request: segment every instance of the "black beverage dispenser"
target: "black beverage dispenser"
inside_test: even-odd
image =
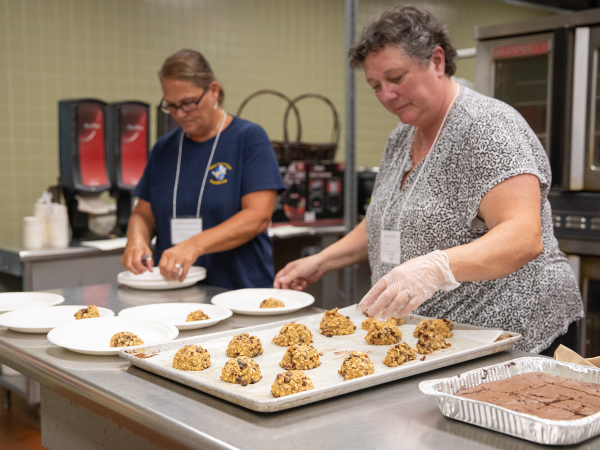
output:
[[[88,214],[79,210],[77,198],[96,197],[111,187],[106,164],[105,131],[105,123],[106,103],[95,99],[76,99],[59,101],[59,145],[61,184],[67,206],[69,219],[74,241],[98,239],[104,238],[90,231],[88,223]]]
[[[162,136],[179,127],[178,123],[175,120],[171,114],[167,114],[161,110],[160,105],[156,108],[157,114],[157,121],[156,136],[157,140]]]
[[[125,101],[109,104],[107,108],[108,163],[111,186],[111,194],[117,201],[117,211],[116,224],[112,234],[119,236],[125,236],[132,209],[133,191],[142,177],[147,161],[149,149],[149,125],[150,105],[137,101]]]

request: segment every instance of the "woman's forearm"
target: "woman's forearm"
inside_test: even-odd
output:
[[[236,248],[248,242],[268,228],[270,221],[270,216],[268,217],[250,209],[243,209],[229,219],[214,227],[206,230],[190,239],[190,243],[194,244],[201,255],[225,251]]]
[[[150,244],[150,242],[155,233],[155,227],[154,220],[134,211],[130,217],[127,229],[127,237],[128,241],[141,240],[147,244]]]
[[[353,230],[340,240],[323,250],[319,254],[323,261],[324,273],[327,274],[348,266],[368,260],[368,251],[367,236],[364,218]]]
[[[517,271],[526,264],[539,256],[543,250],[541,234],[536,231],[536,227],[531,227],[529,232],[524,224],[515,219],[499,224],[479,239],[468,244],[451,248],[444,251],[448,256],[452,273],[457,281],[480,281],[497,279],[505,277]]]

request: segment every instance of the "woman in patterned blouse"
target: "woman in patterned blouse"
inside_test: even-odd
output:
[[[360,40],[350,51],[350,65],[354,68],[364,67],[366,80],[383,106],[401,121],[392,133],[382,158],[367,216],[351,233],[318,254],[292,262],[276,275],[274,286],[302,290],[328,273],[368,259],[371,267],[373,287],[358,306],[372,317],[381,313],[381,318],[400,317],[411,312],[466,323],[520,332],[524,337],[515,347],[536,353],[548,348],[575,321],[583,317],[582,301],[573,273],[553,234],[551,211],[547,197],[551,182],[550,166],[545,152],[538,138],[518,112],[508,105],[458,85],[451,77],[455,71],[455,51],[443,26],[426,11],[411,6],[399,6],[386,11],[363,30]]]

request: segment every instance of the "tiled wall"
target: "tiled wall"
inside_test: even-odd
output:
[[[155,72],[168,54],[185,47],[199,50],[205,54],[226,91],[225,109],[234,113],[244,97],[258,89],[268,88],[280,90],[291,96],[307,92],[321,93],[331,98],[344,120],[344,0],[3,0],[0,4],[0,242],[20,238],[22,217],[31,214],[32,204],[45,188],[57,182],[58,164],[57,101],[64,98],[94,97],[109,101],[136,99],[156,105],[162,95]],[[546,14],[540,11],[489,0],[415,0],[411,4],[427,7],[448,25],[457,48],[473,46],[472,25],[498,23]],[[377,165],[388,135],[398,121],[381,108],[359,72],[358,135],[358,164]],[[281,138],[283,103],[276,99],[263,98],[252,103],[244,112],[244,117],[262,124],[273,138]],[[309,141],[324,141],[330,138],[331,116],[326,107],[313,101],[302,103],[304,138]],[[395,2],[380,0],[360,0],[360,25]],[[474,63],[459,63],[458,76],[474,79]],[[343,160],[343,141],[337,156]],[[151,133],[155,137],[154,122]]]

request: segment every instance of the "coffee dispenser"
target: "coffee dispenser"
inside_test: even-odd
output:
[[[90,231],[88,223],[88,213],[79,210],[86,208],[79,203],[87,203],[87,200],[97,201],[99,194],[110,189],[111,185],[109,180],[106,162],[105,137],[105,122],[106,104],[100,100],[92,99],[76,99],[59,101],[59,145],[61,184],[67,205],[69,220],[72,230],[74,241],[96,239],[103,238]]]
[[[142,177],[147,161],[149,149],[149,118],[150,106],[146,103],[135,101],[125,101],[109,104],[107,108],[108,163],[111,186],[111,194],[117,201],[116,225],[112,233],[118,236],[125,236],[132,209],[133,191]]]

